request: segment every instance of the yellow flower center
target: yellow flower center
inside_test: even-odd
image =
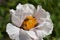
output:
[[[27,16],[23,23],[23,29],[25,30],[29,30],[35,27],[36,24],[37,26],[37,22],[36,19],[32,16]]]

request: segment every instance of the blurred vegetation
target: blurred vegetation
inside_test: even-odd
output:
[[[44,40],[60,40],[60,0],[0,0],[0,40],[10,40],[10,39],[6,32],[6,25],[9,21],[10,23],[10,17],[9,10],[11,9],[15,9],[17,4],[19,3],[23,4],[28,3],[32,4],[36,7],[38,6],[36,5],[41,5],[45,10],[50,12],[52,21],[53,21],[54,25],[54,29],[52,34],[44,38]]]

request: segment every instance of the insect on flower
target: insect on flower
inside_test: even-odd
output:
[[[6,31],[8,33],[9,36],[12,40],[43,40],[43,38],[52,33],[52,30],[53,30],[53,24],[52,21],[51,21],[49,12],[46,11],[42,8],[42,6],[39,5],[37,6],[37,9],[35,9],[35,7],[32,4],[25,4],[23,5],[19,3],[16,8],[16,10],[14,10],[12,9],[10,10],[10,14],[11,14],[11,21],[12,21],[12,23],[9,23],[7,24]],[[14,23],[12,24],[12,23]],[[14,24],[14,25],[13,25]]]

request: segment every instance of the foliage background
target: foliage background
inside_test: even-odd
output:
[[[6,31],[6,25],[8,22],[12,22],[10,21],[10,17],[9,10],[11,9],[15,9],[17,4],[19,3],[23,4],[28,3],[32,4],[36,7],[38,6],[36,5],[41,5],[45,10],[50,12],[52,21],[53,21],[54,25],[54,29],[52,34],[44,38],[44,40],[60,40],[60,0],[0,0],[0,40],[11,40],[7,34]]]

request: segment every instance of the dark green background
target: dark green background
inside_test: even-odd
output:
[[[11,9],[15,9],[17,4],[19,3],[23,4],[28,3],[32,4],[36,7],[38,6],[36,5],[41,5],[46,11],[50,12],[52,21],[53,21],[54,27],[53,33],[50,35],[44,38],[44,40],[60,40],[60,0],[0,0],[0,40],[10,40],[9,37],[6,32],[6,25],[8,22],[12,22],[10,20],[10,15],[9,10]]]

